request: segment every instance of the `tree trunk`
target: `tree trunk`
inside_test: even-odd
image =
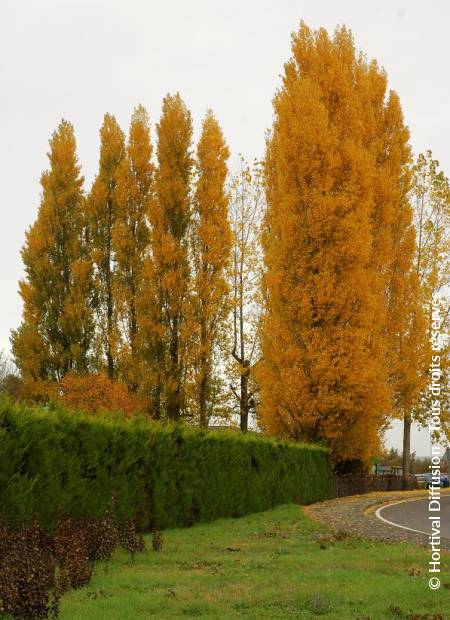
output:
[[[113,380],[114,376],[114,363],[111,343],[112,337],[112,305],[108,301],[107,320],[107,336],[108,340],[107,345],[107,363],[108,375],[109,379]]]
[[[108,201],[108,230],[107,251],[106,274],[106,289],[107,323],[107,367],[109,379],[113,380],[114,376],[114,361],[111,343],[113,335],[113,299],[111,277],[112,279],[111,266],[112,240],[111,241],[112,219],[112,206],[110,201]]]
[[[411,418],[409,414],[405,414],[404,417],[403,440],[403,478],[405,483],[410,474],[410,455],[411,433]]]
[[[136,345],[137,327],[136,297],[134,283],[131,287],[132,293],[130,304],[130,322],[129,335],[131,358],[133,366],[133,371],[132,375],[131,380],[128,386],[129,390],[133,393],[136,393],[139,387],[138,382],[136,375],[136,364],[135,364],[137,357]]]
[[[167,401],[167,415],[169,419],[175,422],[178,422],[180,418],[180,401],[179,384],[175,388],[170,391]]]
[[[179,356],[179,348],[178,317],[175,317],[173,323],[173,330],[171,335],[170,348],[170,356],[171,366],[169,379],[174,382],[174,386],[171,387],[168,395],[167,404],[167,414],[169,419],[173,421],[178,422],[180,418],[181,403],[180,394],[180,379]]]
[[[156,386],[153,395],[152,404],[153,402],[153,410],[151,414],[155,419],[159,420],[161,417],[161,402],[162,384],[161,379],[162,378],[158,377],[157,385]]]
[[[245,371],[241,374],[240,389],[240,428],[242,432],[247,432],[248,428],[249,401],[248,389],[249,371],[249,362],[244,362]]]
[[[199,389],[199,403],[200,425],[201,427],[206,428],[208,427],[207,406],[207,376],[203,375],[200,382]]]
[[[203,318],[200,325],[200,372],[199,395],[199,404],[200,426],[206,429],[208,425],[207,410],[208,389],[209,377],[209,364],[208,364],[206,351],[207,347],[207,333],[205,321]]]

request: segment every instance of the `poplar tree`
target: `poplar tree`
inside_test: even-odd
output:
[[[93,333],[92,300],[92,270],[86,243],[86,219],[83,181],[76,153],[76,143],[72,125],[64,119],[52,136],[48,156],[50,167],[41,177],[42,197],[36,221],[27,232],[22,254],[26,277],[19,283],[20,293],[23,300],[23,316],[21,326],[12,333],[11,341],[15,362],[29,386],[31,393],[44,395],[49,382],[61,380],[68,371],[87,373],[90,368],[90,350]]]
[[[375,168],[373,180],[372,251],[371,260],[386,300],[385,317],[385,328],[373,335],[379,343],[385,341],[386,366],[389,370],[388,378],[392,393],[392,407],[389,415],[402,419],[404,424],[404,476],[409,472],[410,432],[413,413],[424,386],[429,349],[422,304],[424,291],[421,287],[415,262],[416,243],[410,202],[411,176],[411,153],[409,143],[409,132],[404,122],[399,99],[395,92],[387,92],[387,76],[373,60],[367,67],[360,66],[354,75],[359,96],[362,101],[364,136],[365,143],[374,160]]]
[[[116,174],[125,154],[125,137],[113,115],[106,114],[100,132],[100,147],[99,170],[92,187],[88,202],[90,240],[95,271],[97,329],[97,337],[100,360],[105,360],[108,377],[113,380],[116,372],[117,360],[117,353],[119,346],[119,335],[117,319],[117,307],[114,291],[115,265],[115,252],[113,234],[119,210],[116,187],[117,183]],[[97,370],[101,370],[102,362]]]
[[[144,259],[143,272],[143,281],[142,294],[139,298],[137,307],[139,346],[142,364],[142,371],[140,385],[140,389],[149,400],[151,416],[158,420],[165,415],[164,398],[164,381],[166,374],[166,363],[167,335],[163,312],[163,292],[161,284],[162,273],[157,268],[152,253]],[[155,206],[152,200],[153,205],[149,210],[150,215],[154,213]],[[150,232],[151,240],[155,237],[153,228]],[[155,221],[150,216],[150,221]]]
[[[229,198],[225,189],[229,151],[220,128],[212,112],[210,110],[203,121],[201,135],[197,148],[197,175],[193,205],[193,229],[192,240],[194,270],[193,289],[194,320],[198,339],[195,355],[197,398],[200,425],[207,428],[211,405],[211,392],[213,373],[213,357],[221,327],[227,312],[226,298],[228,291],[226,273],[231,247],[231,232],[228,214]]]
[[[151,259],[146,263],[148,309],[144,321],[149,343],[148,357],[154,380],[154,402],[158,409],[154,414],[159,415],[164,411],[171,420],[179,420],[182,412],[185,381],[190,352],[188,345],[191,337],[189,324],[189,298],[190,268],[188,248],[189,230],[191,219],[191,203],[190,186],[193,162],[191,151],[192,135],[192,123],[191,116],[180,96],[180,94],[166,96],[163,101],[162,115],[157,127],[157,170],[155,176],[155,199],[150,202],[149,215],[151,227]]]
[[[411,200],[413,211],[413,219],[417,240],[414,258],[414,268],[419,282],[428,344],[431,338],[432,324],[431,300],[434,295],[441,299],[440,330],[443,335],[449,332],[450,316],[450,297],[449,293],[450,273],[450,185],[449,180],[439,168],[439,163],[433,156],[431,150],[417,156],[412,169]],[[448,339],[439,352],[439,367],[441,372],[439,401],[442,433],[450,437],[450,343]],[[432,352],[427,350],[421,371],[426,377],[426,381],[409,417],[424,426],[428,425],[433,410],[432,403],[435,398],[428,388],[431,381],[430,370]],[[410,446],[406,445],[405,453],[409,454]]]
[[[381,127],[379,131],[378,161],[378,173],[375,200],[378,211],[391,212],[379,225],[376,240],[385,238],[390,251],[384,262],[387,281],[387,318],[386,333],[390,371],[390,381],[393,391],[393,415],[403,420],[403,476],[409,476],[410,450],[410,437],[413,411],[426,384],[426,369],[430,353],[423,307],[423,293],[414,259],[416,251],[416,238],[409,196],[411,185],[411,156],[408,130],[405,126],[398,96],[391,91],[384,107]]]
[[[230,197],[230,211],[233,241],[232,246],[232,262],[229,275],[231,294],[232,321],[229,327],[231,344],[229,348],[231,355],[228,365],[228,372],[231,379],[230,388],[238,407],[232,407],[239,415],[241,432],[247,432],[251,412],[255,410],[257,386],[254,376],[254,371],[261,357],[260,337],[263,302],[261,292],[261,270],[262,256],[260,240],[261,223],[264,211],[264,172],[262,163],[256,160],[250,165],[241,157],[239,172],[231,177],[229,185]]]
[[[372,129],[366,125],[365,99],[359,95],[358,78],[369,70],[365,59],[356,53],[351,35],[345,28],[339,28],[331,39],[324,29],[312,33],[303,23],[292,39],[292,58],[285,66],[282,86],[274,98],[274,126],[267,145],[266,166],[266,194],[268,206],[264,231],[266,315],[263,326],[263,359],[258,368],[261,396],[260,418],[263,426],[270,432],[310,441],[323,441],[332,448],[335,461],[368,461],[378,448],[378,432],[391,406],[385,357],[386,344],[381,335],[386,325],[386,296],[372,258],[373,181],[376,161],[370,142]]]
[[[117,168],[116,177],[116,190],[117,212],[112,231],[112,244],[114,249],[115,263],[113,294],[115,299],[118,321],[122,337],[118,365],[119,374],[132,391],[136,391],[142,380],[142,361],[141,340],[139,332],[140,319],[139,315],[141,298],[144,290],[144,263],[149,251],[149,228],[147,219],[150,200],[152,196],[153,182],[153,165],[151,161],[152,149],[148,116],[144,107],[138,106],[132,116],[125,156]]]

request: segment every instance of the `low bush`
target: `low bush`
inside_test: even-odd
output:
[[[6,614],[12,618],[32,620],[38,618],[57,617],[59,604],[60,592],[56,571],[57,562],[55,557],[53,539],[34,522],[16,529],[11,529],[4,523],[0,522],[0,555],[1,559],[0,582],[0,615]]]
[[[70,518],[61,519],[55,526],[53,534],[46,532],[34,521],[29,524],[23,524],[17,528],[11,527],[0,520],[0,556],[1,560],[0,581],[0,614],[19,620],[35,620],[39,618],[58,617],[60,599],[62,594],[72,588],[80,588],[88,584],[92,576],[95,560],[108,560],[119,543],[133,558],[135,553],[146,549],[143,539],[132,520],[118,526],[115,522],[109,509],[101,519],[85,519],[77,521]]]
[[[142,552],[145,548],[145,544],[144,539],[141,533],[137,531],[135,521],[130,520],[123,523],[119,531],[119,541],[120,545],[131,557],[132,560],[137,552]]]
[[[330,491],[330,465],[327,451],[321,447],[272,440],[254,434],[244,435],[222,431],[210,432],[180,425],[165,425],[140,419],[125,422],[116,418],[95,417],[56,409],[47,410],[0,401],[0,511],[6,523],[18,525],[36,520],[46,531],[52,531],[59,519],[98,519],[104,516],[114,495],[114,517],[120,525],[136,517],[140,528],[186,526],[222,517],[239,516],[288,502],[307,503],[326,498]]]
[[[88,543],[88,533],[82,522],[77,522],[69,518],[60,520],[55,529],[54,544],[55,556],[61,569],[64,583],[64,590],[72,588],[75,589],[80,588],[88,584],[91,578],[93,570],[93,565],[90,561]]]

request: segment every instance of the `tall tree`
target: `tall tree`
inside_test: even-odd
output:
[[[191,203],[190,186],[193,162],[191,151],[192,133],[192,123],[191,116],[180,96],[180,94],[166,96],[163,102],[162,115],[157,127],[157,156],[158,166],[155,178],[155,199],[150,203],[149,216],[151,227],[151,237],[152,257],[145,267],[149,280],[147,294],[148,303],[153,311],[147,313],[146,328],[150,343],[151,351],[158,361],[157,367],[153,366],[156,396],[157,416],[163,409],[169,418],[176,421],[180,419],[183,403],[183,391],[189,352],[187,347],[190,337],[187,321],[189,316],[188,299],[190,276],[190,267],[188,250],[189,230],[191,219]]]
[[[164,416],[165,412],[164,401],[164,381],[166,373],[166,360],[167,338],[164,316],[163,299],[163,292],[161,284],[162,273],[159,269],[160,265],[155,263],[153,254],[145,258],[143,269],[144,275],[142,293],[137,301],[138,334],[139,346],[142,362],[142,369],[140,389],[147,397],[150,404],[150,410],[152,417],[158,419]],[[150,220],[154,223],[155,207],[154,201],[151,201],[150,214]],[[150,232],[151,239],[155,238],[153,227]]]
[[[428,340],[432,330],[432,317],[430,301],[434,295],[441,299],[441,334],[448,334],[450,319],[450,297],[449,293],[450,277],[450,184],[448,179],[439,168],[439,162],[434,159],[431,150],[423,154],[419,154],[413,166],[411,197],[417,243],[414,259],[414,265],[421,289]],[[440,402],[440,412],[443,431],[450,437],[450,342],[440,350],[441,385]],[[423,425],[428,425],[432,409],[433,396],[428,389],[430,381],[430,351],[422,372],[427,376],[427,382],[412,412],[412,419]]]
[[[382,236],[390,242],[390,256],[384,260],[387,277],[387,323],[388,355],[391,383],[393,390],[393,414],[403,419],[403,473],[405,477],[409,475],[410,451],[410,437],[413,409],[426,382],[426,368],[429,357],[429,350],[423,310],[423,299],[414,258],[416,245],[412,211],[409,200],[411,184],[409,133],[405,126],[398,96],[391,92],[385,104],[381,128],[379,132],[378,174],[375,199],[378,209],[390,210],[390,221],[385,221],[379,229],[377,240]]]
[[[138,106],[132,116],[126,153],[117,168],[116,177],[116,190],[117,212],[112,231],[112,243],[115,255],[115,267],[113,293],[116,303],[118,321],[122,337],[118,363],[118,373],[132,391],[136,391],[142,380],[142,361],[141,340],[138,331],[140,323],[139,310],[144,287],[144,263],[149,251],[149,229],[147,218],[153,187],[153,165],[151,161],[152,151],[148,115],[144,107]]]
[[[260,285],[262,261],[260,245],[260,230],[265,203],[264,199],[263,166],[257,161],[251,166],[241,158],[239,171],[232,177],[229,184],[231,220],[233,237],[232,252],[232,262],[230,272],[230,283],[232,302],[231,348],[232,362],[229,372],[232,378],[231,389],[237,402],[241,431],[247,432],[251,412],[255,407],[256,383],[253,376],[253,371],[260,358],[260,329],[262,309],[261,289]]]
[[[447,288],[450,283],[450,185],[449,180],[439,168],[439,162],[434,159],[431,150],[423,154],[419,154],[413,166],[412,189],[412,202],[417,241],[417,245],[415,257],[415,267],[428,301],[434,293],[448,296]]]
[[[28,231],[22,253],[26,276],[19,284],[21,296],[24,302],[22,325],[12,333],[11,341],[16,365],[35,393],[48,382],[60,380],[68,371],[87,372],[90,366],[89,357],[93,333],[92,300],[92,269],[86,242],[86,218],[83,182],[76,153],[76,143],[72,124],[63,120],[52,136],[48,156],[51,168],[41,176],[42,196],[37,219]]]
[[[375,269],[379,284],[386,297],[385,326],[376,336],[377,341],[385,341],[386,365],[389,369],[389,381],[393,395],[391,416],[402,418],[404,425],[404,471],[407,476],[410,444],[411,412],[425,381],[424,365],[427,357],[427,340],[422,309],[421,293],[414,263],[415,240],[411,208],[408,197],[411,185],[411,154],[409,144],[409,131],[405,125],[398,96],[395,92],[387,93],[387,76],[373,60],[368,66],[360,65],[354,74],[359,96],[362,101],[364,141],[375,162],[373,185],[374,207],[372,217],[372,264]]]
[[[113,115],[106,114],[100,132],[100,148],[99,171],[94,181],[88,201],[90,230],[90,239],[92,247],[92,257],[95,268],[95,278],[97,297],[96,309],[100,357],[105,359],[107,374],[110,379],[114,378],[116,369],[119,336],[117,320],[117,309],[114,294],[115,250],[113,240],[113,232],[116,222],[119,209],[116,190],[118,169],[123,159],[125,151],[125,137]]]
[[[220,328],[226,315],[227,307],[225,302],[228,291],[226,271],[231,249],[231,233],[228,214],[229,198],[225,189],[229,151],[220,128],[212,112],[208,111],[202,125],[202,132],[197,148],[197,166],[198,170],[193,205],[192,250],[194,267],[193,288],[194,319],[198,334],[198,347],[195,355],[197,398],[200,422],[201,426],[207,427],[210,411],[213,365],[213,356]]]
[[[303,23],[292,41],[293,58],[286,64],[282,86],[274,98],[274,126],[267,145],[266,176],[268,210],[265,221],[264,242],[266,273],[267,314],[263,326],[263,360],[258,370],[262,402],[260,410],[262,424],[271,432],[309,440],[326,442],[332,449],[336,461],[358,460],[367,462],[378,448],[378,432],[390,405],[387,371],[384,366],[385,343],[380,335],[385,327],[386,297],[372,260],[373,181],[376,161],[367,143],[365,100],[360,95],[356,76],[369,70],[364,57],[356,53],[351,35],[345,28],[339,28],[331,39],[324,29],[312,33]]]

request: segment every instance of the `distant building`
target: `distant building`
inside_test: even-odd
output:
[[[379,463],[375,463],[372,470],[373,474],[378,475],[384,475],[403,476],[403,467],[398,465],[390,465]]]

